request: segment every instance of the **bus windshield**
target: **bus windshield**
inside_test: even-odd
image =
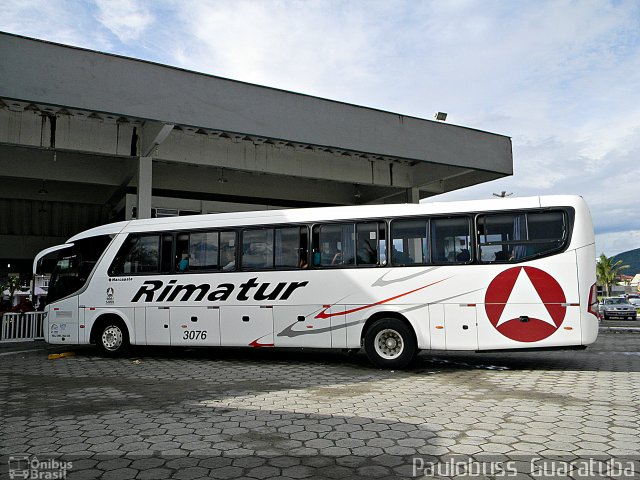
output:
[[[60,250],[58,254],[56,266],[52,275],[47,296],[47,304],[68,296],[78,291],[84,286],[91,274],[96,263],[111,241],[112,237],[109,235],[103,235],[76,241],[71,247]]]

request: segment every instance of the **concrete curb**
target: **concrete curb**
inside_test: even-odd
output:
[[[600,326],[599,329],[600,332],[626,333],[640,333],[640,327],[623,327],[613,326],[609,327],[605,326]]]

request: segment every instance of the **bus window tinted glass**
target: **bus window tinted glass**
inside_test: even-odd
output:
[[[171,272],[173,260],[173,255],[172,251],[173,243],[173,234],[165,234],[162,236],[161,257],[161,272]]]
[[[394,265],[414,265],[427,263],[429,261],[427,237],[428,225],[428,220],[404,220],[402,221],[393,221],[391,225],[391,260]]]
[[[110,273],[118,275],[119,274],[154,273],[159,272],[159,235],[146,235],[144,236],[133,236],[129,238],[122,248],[112,266]]]
[[[380,236],[380,229],[378,223],[358,223],[356,226],[356,265],[365,266],[378,264],[379,260],[379,255],[378,251]]]
[[[298,227],[292,227],[288,228],[275,228],[275,264],[276,268],[302,268],[306,266],[306,243],[307,241],[306,228]]]
[[[273,268],[273,229],[261,229],[259,230],[247,230],[243,232],[243,242],[242,269],[266,269]]]
[[[76,241],[73,246],[63,249],[58,252],[57,263],[50,281],[47,297],[47,303],[63,298],[81,289],[85,284],[89,278],[98,260],[111,241],[112,237],[105,235],[103,236],[98,236]]]
[[[531,213],[527,214],[528,237],[531,246],[530,255],[539,255],[554,251],[562,247],[566,236],[565,228],[564,215],[562,212],[544,212],[542,213]]]
[[[470,222],[468,217],[458,217],[456,218],[439,218],[431,219],[431,246],[433,254],[432,259],[434,263],[465,263],[470,262],[472,258],[472,254],[470,242]]]
[[[209,270],[218,270],[218,255],[219,251],[218,244],[218,232],[199,232],[197,233],[191,233],[189,242],[188,263],[188,271]]]
[[[189,239],[190,237],[188,233],[181,233],[176,235],[175,264],[175,272],[183,272],[188,271],[189,261]]]
[[[488,215],[478,217],[478,230],[481,261],[486,262],[516,262],[553,252],[561,248],[566,241],[566,221],[564,212],[532,212],[530,213],[523,213]]]
[[[219,239],[220,261],[220,266],[223,271],[232,271],[236,269],[235,259],[236,253],[236,233],[232,231],[221,231]]]
[[[316,227],[317,235],[314,239],[314,264],[321,266],[336,266],[354,264],[355,229],[353,224],[341,224],[339,225],[325,225]]]
[[[512,244],[514,233],[514,215],[510,214],[506,215],[493,215],[480,217],[478,221],[479,235],[479,246],[481,262],[505,262],[511,259],[514,245]]]

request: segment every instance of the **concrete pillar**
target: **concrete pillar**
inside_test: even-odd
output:
[[[137,219],[150,218],[151,216],[152,183],[152,157],[139,157],[138,161],[137,182]]]
[[[419,189],[415,187],[411,188],[406,189],[407,197],[407,203],[411,203],[418,204],[420,200],[419,191]]]
[[[137,210],[137,195],[131,194],[126,194],[124,202],[125,220],[128,221],[134,219],[133,213],[135,208]]]

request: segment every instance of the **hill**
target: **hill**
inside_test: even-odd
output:
[[[640,248],[620,253],[612,257],[614,263],[615,262],[621,259],[624,265],[629,265],[629,268],[622,271],[623,274],[628,275],[634,275],[640,272]]]

